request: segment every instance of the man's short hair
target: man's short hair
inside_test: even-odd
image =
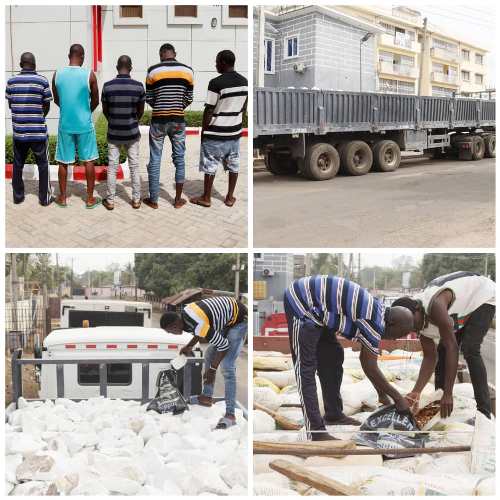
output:
[[[160,327],[165,330],[169,326],[176,322],[179,318],[180,317],[178,313],[171,311],[167,311],[161,316],[160,321]]]
[[[79,57],[83,57],[85,53],[83,46],[80,44],[76,43],[76,44],[71,45],[69,52],[69,57],[73,57],[75,56]]]
[[[173,45],[169,43],[166,43],[161,46],[159,51],[160,53],[161,54],[167,51],[171,51],[175,53],[175,49]]]
[[[399,306],[404,307],[410,310],[413,314],[418,310],[423,308],[422,302],[418,300],[412,298],[408,296],[404,296],[395,300],[391,305],[391,307],[394,307]]]
[[[29,65],[30,66],[36,66],[36,62],[35,57],[31,52],[25,52],[21,54],[20,61],[21,66]]]
[[[127,55],[123,55],[118,58],[117,63],[117,68],[120,69],[124,68],[130,70],[132,66],[132,62],[130,57]]]
[[[230,50],[223,50],[218,53],[217,58],[224,63],[229,66],[234,66],[235,62],[235,54]]]

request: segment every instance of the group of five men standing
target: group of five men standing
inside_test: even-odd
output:
[[[94,162],[99,156],[92,114],[99,104],[99,93],[97,79],[93,71],[83,67],[85,56],[83,46],[73,43],[68,53],[69,65],[55,72],[52,79],[52,92],[46,78],[36,72],[36,62],[33,53],[23,53],[20,60],[21,72],[9,79],[5,94],[11,110],[13,127],[13,197],[16,204],[24,201],[23,167],[30,149],[34,154],[39,170],[39,203],[47,207],[53,200],[60,207],[67,207],[67,167],[79,160],[85,167],[87,186],[86,208],[97,207],[101,200],[94,195],[95,177]],[[129,56],[120,56],[117,62],[117,77],[104,84],[101,95],[102,109],[108,123],[107,141],[108,147],[107,192],[102,205],[113,211],[121,147],[126,148],[132,187],[132,207],[137,209],[141,206],[141,190],[139,170],[140,135],[139,124],[146,102],[153,108],[149,134],[150,159],[147,167],[149,194],[142,202],[153,209],[157,209],[160,190],[160,166],[165,137],[169,137],[172,148],[172,160],[175,167],[175,196],[173,204],[176,209],[182,207],[186,202],[182,195],[185,178],[185,139],[186,133],[185,110],[193,101],[194,74],[192,68],[177,61],[175,48],[167,42],[159,50],[160,62],[148,69],[145,90],[142,83],[131,78],[132,62]],[[192,198],[191,202],[204,207],[210,207],[213,181],[219,165],[230,172],[225,205],[232,206],[235,202],[234,192],[239,168],[239,141],[242,131],[243,115],[246,109],[248,92],[246,79],[234,70],[236,56],[229,50],[223,50],[217,54],[216,68],[220,76],[210,80],[202,123],[199,170],[204,174],[204,191],[201,196]],[[49,174],[48,141],[45,118],[49,111],[52,98],[60,110],[57,146],[55,158],[59,165],[58,174],[60,194],[52,198]]]

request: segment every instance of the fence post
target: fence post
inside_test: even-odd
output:
[[[12,385],[13,395],[12,393],[13,402],[17,405],[18,400],[22,395],[22,366],[17,360],[21,358],[22,354],[22,349],[15,349],[12,355],[11,362],[12,381]]]

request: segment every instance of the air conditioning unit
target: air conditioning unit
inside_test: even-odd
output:
[[[293,66],[294,71],[301,74],[305,72],[307,68],[303,63],[295,63]]]
[[[270,277],[275,275],[273,274],[275,274],[273,270],[266,268],[264,270],[263,268],[262,275],[265,277]]]

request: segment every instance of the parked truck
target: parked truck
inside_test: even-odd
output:
[[[254,147],[258,148],[264,156],[267,169],[275,175],[289,175],[299,173],[310,180],[325,180],[333,178],[340,170],[347,174],[357,176],[367,174],[372,168],[387,173],[396,170],[400,164],[402,151],[414,151],[432,154],[435,158],[454,153],[461,160],[480,160],[484,157],[495,158],[495,100],[455,97],[441,97],[302,89],[274,88],[255,88],[254,93]]]

